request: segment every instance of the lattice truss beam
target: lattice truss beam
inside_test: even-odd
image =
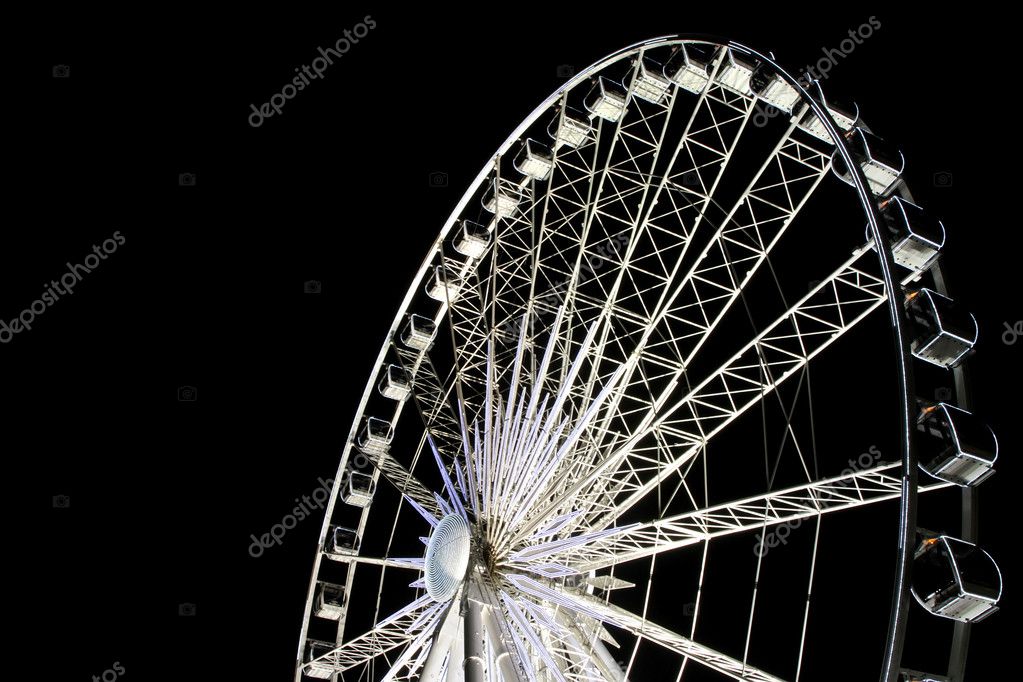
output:
[[[306,668],[316,664],[328,665],[337,671],[342,672],[368,664],[374,659],[402,646],[406,646],[405,653],[411,649],[408,645],[419,639],[425,642],[438,620],[441,612],[445,605],[434,601],[428,595],[424,595],[377,624],[372,629],[325,654],[310,661]]]
[[[541,559],[549,563],[563,565],[573,573],[581,574],[735,533],[752,532],[776,525],[823,514],[899,498],[902,484],[898,463],[884,463],[875,467],[766,494],[671,516],[653,522],[632,524],[614,529],[552,540],[525,548],[511,555],[510,565],[525,570],[529,562]],[[922,487],[921,491],[949,487],[948,483],[941,482]]]
[[[550,608],[567,610],[573,618],[585,618],[626,631],[636,637],[685,656],[699,664],[733,679],[760,682],[783,682],[778,678],[759,669],[654,623],[625,609],[562,586],[541,582],[527,576],[510,574],[507,581],[514,586],[512,592],[517,603],[534,603],[533,611]],[[542,617],[536,618],[535,625],[540,631],[557,629],[560,625]]]

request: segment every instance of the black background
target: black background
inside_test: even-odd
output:
[[[578,69],[637,40],[678,32],[717,34],[748,43],[796,70],[875,14],[883,27],[831,72],[828,89],[854,97],[873,129],[897,141],[908,159],[908,179],[918,200],[944,219],[950,233],[946,262],[952,289],[978,315],[982,340],[972,364],[975,408],[993,424],[1005,452],[1000,473],[983,487],[982,540],[1000,562],[1006,581],[1003,611],[975,630],[970,678],[1007,671],[1011,654],[997,645],[1016,620],[1011,484],[1016,474],[1019,348],[1002,344],[1003,323],[1021,319],[1017,257],[1019,239],[1012,207],[1017,114],[1004,99],[1016,85],[988,19],[879,11],[759,13],[721,3],[709,9],[575,6],[556,17],[551,6],[448,10],[437,5],[411,10],[374,6],[249,8],[237,14],[177,6],[171,12],[55,12],[37,24],[30,83],[17,100],[9,140],[29,150],[8,188],[13,210],[0,241],[0,318],[11,320],[58,275],[118,229],[127,242],[83,282],[1,350],[10,489],[27,500],[11,523],[28,537],[11,561],[31,575],[22,594],[32,605],[16,635],[43,649],[28,660],[63,679],[89,679],[120,661],[130,679],[290,679],[319,520],[305,522],[258,560],[248,557],[249,533],[262,533],[333,471],[374,357],[413,272],[463,190],[510,131],[559,84],[558,65]],[[259,129],[246,118],[326,46],[368,14],[378,27]],[[179,386],[195,386],[197,401],[178,401]],[[304,294],[305,280],[322,281],[322,294]],[[179,617],[179,603],[195,603],[196,616]],[[69,65],[70,78],[52,78],[55,64]],[[181,173],[195,173],[195,186],[178,185]],[[55,495],[68,495],[68,508],[53,508]],[[445,172],[446,187],[429,179]]]

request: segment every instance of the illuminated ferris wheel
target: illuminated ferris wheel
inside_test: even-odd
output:
[[[798,82],[767,56],[739,44],[673,35],[630,46],[574,76],[529,115],[485,165],[439,232],[387,332],[344,449],[322,532],[305,610],[295,679],[528,682],[647,679],[799,680],[812,678],[818,637],[814,582],[829,576],[828,528],[886,509],[888,522],[868,534],[883,540],[884,604],[875,617],[887,635],[876,656],[882,680],[959,680],[971,625],[996,610],[1002,581],[992,558],[977,546],[972,502],[998,456],[995,435],[968,410],[962,364],[977,340],[976,321],[947,296],[938,259],[945,227],[915,203],[903,180],[903,155],[864,125],[856,108],[827,100],[819,83]],[[926,675],[902,667],[911,609],[951,620],[948,670]],[[900,437],[874,456],[847,461],[827,435],[843,410],[848,422],[888,419]],[[853,381],[879,365],[890,381],[873,417],[843,404],[831,379],[844,370]],[[951,534],[917,527],[918,493],[962,499],[962,530]],[[922,401],[918,373],[954,381],[958,391]],[[750,583],[715,587],[714,577],[749,569]],[[726,571],[714,562],[740,544],[749,550]],[[664,595],[687,594],[692,600],[666,608]],[[803,545],[782,548],[799,531]],[[658,673],[638,671],[655,659]]]

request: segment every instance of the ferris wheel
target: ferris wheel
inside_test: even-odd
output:
[[[855,107],[827,99],[820,83],[798,81],[767,56],[740,44],[700,37],[668,36],[627,47],[571,78],[528,116],[479,172],[432,244],[388,330],[347,439],[324,522],[305,608],[295,679],[535,682],[711,679],[796,680],[818,676],[818,581],[828,577],[832,532],[882,509],[888,522],[873,526],[864,543],[880,538],[884,608],[874,615],[887,635],[875,658],[882,680],[961,680],[971,625],[996,611],[1002,580],[993,559],[977,545],[973,499],[998,457],[995,434],[969,411],[962,365],[977,341],[977,322],[947,295],[938,259],[945,242],[945,227],[916,203],[902,179],[903,155],[866,126]],[[950,620],[948,670],[924,674],[903,667],[911,610]],[[888,420],[900,437],[866,457],[848,459],[833,424]],[[879,367],[887,396],[851,408],[836,392],[836,372],[855,378]],[[939,494],[962,503],[962,529],[919,529],[917,513]],[[723,570],[716,557],[739,546],[755,549]],[[920,400],[934,375],[958,389]],[[750,582],[714,587],[715,578],[748,569]]]

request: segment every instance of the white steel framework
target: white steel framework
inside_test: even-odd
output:
[[[852,351],[847,341],[928,271],[892,268],[890,246],[876,229],[867,245],[851,239],[824,264],[819,280],[793,297],[784,293],[775,259],[785,262],[789,232],[802,226],[814,196],[829,184],[835,149],[848,155],[827,110],[786,75],[797,98],[787,119],[765,133],[749,123],[757,106],[767,106],[748,86],[747,65],[776,68],[771,60],[744,47],[670,36],[641,43],[608,57],[567,82],[524,121],[477,176],[434,241],[389,330],[344,449],[319,543],[340,519],[349,519],[361,548],[376,540],[377,550],[316,555],[295,675],[328,669],[339,680],[462,680],[497,682],[630,679],[640,646],[652,646],[677,658],[679,681],[692,664],[739,681],[799,679],[804,663],[812,581],[793,669],[766,672],[749,655],[759,586],[753,590],[743,650],[723,652],[701,641],[696,624],[703,605],[698,590],[689,634],[681,634],[646,617],[658,560],[680,550],[701,555],[701,586],[709,549],[722,538],[763,533],[782,524],[812,519],[816,525],[810,575],[815,575],[822,518],[899,499],[904,516],[918,492],[905,473],[909,455],[834,475],[822,475],[813,432],[810,369],[818,357]],[[760,412],[766,445],[769,409],[783,413],[774,424],[797,465],[788,485],[777,485],[774,474],[754,493],[710,483],[713,451],[734,430]],[[385,485],[397,503],[345,506],[338,493],[356,470]],[[335,570],[343,570],[341,616],[327,625],[313,613],[317,585]],[[626,608],[615,595],[638,587],[614,572],[645,560],[651,566],[640,609]],[[357,586],[376,595],[373,620],[347,633]],[[421,535],[427,558],[393,558],[392,551],[404,534]],[[337,644],[328,653],[306,651],[314,626]],[[381,619],[395,583],[408,592],[407,605]],[[781,301],[767,319],[756,319],[759,289]],[[897,672],[899,631],[887,654],[885,680]],[[662,66],[686,57],[683,79]],[[759,135],[756,162],[741,150]],[[810,436],[797,424],[796,413],[809,414]],[[918,491],[945,489],[946,482],[931,482]],[[736,336],[736,319],[746,323],[745,337]]]

